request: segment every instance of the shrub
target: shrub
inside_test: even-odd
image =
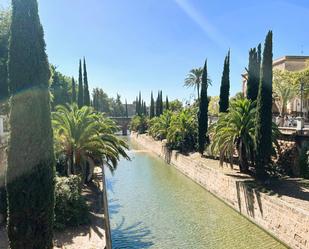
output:
[[[198,127],[197,120],[196,108],[189,108],[185,109],[178,113],[174,113],[171,119],[167,134],[167,145],[169,149],[173,149],[178,150],[181,152],[186,152],[195,151],[197,144],[197,131]]]
[[[148,128],[148,118],[145,116],[144,115],[140,116],[136,115],[137,116],[134,116],[131,122],[130,127],[131,130],[140,133],[138,134],[142,134],[146,132]]]
[[[56,202],[55,207],[55,229],[61,230],[67,227],[73,227],[90,223],[89,222],[89,211],[85,199],[81,194],[81,178],[77,176],[63,177],[58,177],[57,175],[56,179],[55,198]]]

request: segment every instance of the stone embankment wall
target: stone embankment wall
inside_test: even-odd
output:
[[[150,136],[132,134],[131,138],[143,147],[161,157],[176,168],[185,175],[209,191],[237,211],[287,245],[292,248],[309,249],[309,212],[308,210],[284,201],[277,196],[263,193],[254,188],[249,183],[254,181],[246,175],[226,173],[218,167],[218,161],[209,159],[205,159],[192,155],[186,156],[176,152],[168,152],[165,148],[162,142],[153,140]]]

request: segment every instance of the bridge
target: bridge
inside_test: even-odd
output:
[[[127,135],[128,133],[129,125],[132,119],[132,117],[108,117],[112,120],[120,127],[122,131],[122,135]]]

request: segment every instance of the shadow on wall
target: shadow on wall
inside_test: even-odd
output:
[[[255,202],[257,202],[259,209],[259,213],[260,211],[262,218],[263,216],[263,209],[261,199],[260,192],[253,187],[254,181],[248,180],[246,181],[236,181],[236,186],[238,203],[238,207],[240,212],[242,213],[246,212],[249,216],[255,218],[255,211],[254,206]],[[241,196],[241,191],[244,195],[245,207],[242,207]]]

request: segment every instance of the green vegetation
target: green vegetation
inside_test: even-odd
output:
[[[55,106],[59,105],[63,105],[71,102],[73,97],[72,94],[73,94],[71,89],[72,87],[72,80],[68,77],[57,71],[56,67],[52,65],[50,68],[51,72],[50,86],[50,90],[52,98],[51,99],[52,109],[54,110]]]
[[[209,114],[212,116],[218,116],[219,112],[219,96],[212,96],[211,98],[210,96],[209,107]]]
[[[227,112],[229,107],[229,100],[230,82],[229,74],[230,72],[230,50],[225,58],[224,63],[224,67],[221,82],[220,92],[219,107],[219,112]]]
[[[150,112],[150,118],[153,118],[155,115],[155,104],[153,96],[153,92],[151,92],[151,97]]]
[[[162,91],[160,91],[159,90],[158,95],[156,102],[156,114],[154,115],[159,116],[162,114],[163,114],[163,102]]]
[[[257,48],[250,49],[249,54],[249,63],[247,71],[248,74],[247,79],[247,91],[246,95],[249,100],[253,101],[257,100],[258,93],[259,89],[261,65],[261,44],[259,44]]]
[[[80,110],[77,105],[75,104],[67,107],[63,106],[56,107],[56,111],[52,113],[55,141],[56,157],[58,160],[58,165],[64,166],[62,171],[66,175],[76,174],[81,175],[84,182],[89,182],[92,178],[94,167],[96,165],[102,165],[104,164],[116,166],[117,162],[121,156],[128,158],[126,153],[127,145],[113,133],[119,130],[115,123],[100,113],[94,111],[92,107],[83,106]]]
[[[54,227],[58,230],[62,230],[68,227],[75,227],[80,225],[84,225],[89,223],[89,213],[85,198],[81,194],[82,189],[81,186],[81,178],[78,176],[72,175],[68,177],[56,177],[55,192],[55,222]]]
[[[199,104],[198,121],[198,149],[199,153],[203,155],[206,146],[207,140],[208,120],[208,103],[209,105],[207,92],[208,84],[207,63],[207,59],[204,66],[202,78],[201,93]]]
[[[77,103],[76,87],[76,85],[75,80],[72,76],[72,99],[71,103],[74,104],[72,103]]]
[[[79,70],[78,87],[78,107],[81,108],[84,106],[84,89],[83,84],[82,67],[82,63],[80,59],[79,64]]]
[[[275,101],[279,109],[280,115],[283,116],[286,112],[287,105],[288,101],[292,99],[296,96],[297,92],[298,89],[296,84],[295,83],[297,80],[297,74],[296,74],[292,72],[280,70],[274,70],[273,75],[273,98]]]
[[[263,59],[261,75],[261,80],[259,88],[258,98],[257,102],[256,123],[256,132],[255,136],[256,146],[256,177],[261,180],[264,180],[266,177],[266,171],[265,167],[269,166],[271,161],[272,145],[272,108],[270,108],[272,105],[272,82],[273,78],[272,67],[273,58],[272,49],[272,31],[269,31],[266,38],[265,43],[263,55]]]
[[[8,206],[8,236],[11,249],[31,249],[35,248],[46,249],[52,249],[54,210],[54,156],[50,109],[50,96],[48,88],[48,83],[50,76],[49,66],[45,49],[43,31],[38,14],[37,0],[22,1],[18,0],[12,0],[12,17],[8,67],[10,92],[12,96],[10,106],[10,141],[8,147],[8,160],[6,180],[7,184]]]
[[[168,135],[168,130],[170,126],[172,115],[173,117],[173,113],[171,111],[167,110],[159,117],[154,117],[154,118],[149,120],[149,136],[150,134],[153,138],[161,140],[166,139]]]
[[[232,101],[228,113],[222,113],[220,114],[218,122],[211,127],[210,134],[211,140],[212,138],[211,150],[214,155],[219,155],[221,164],[225,161],[229,161],[232,166],[235,148],[239,157],[239,164],[241,172],[249,172],[249,160],[253,158],[254,139],[255,129],[255,116],[256,110],[254,104],[250,100],[244,99],[239,99]]]
[[[83,80],[84,86],[84,91],[83,95],[84,99],[83,104],[87,106],[90,106],[90,96],[88,82],[88,76],[87,74],[86,61],[84,57],[83,64],[83,76],[84,82]]]
[[[3,112],[8,112],[3,110],[2,106],[7,102],[9,96],[8,77],[7,67],[9,39],[10,17],[10,12],[5,10],[0,10],[0,114]]]
[[[130,128],[131,130],[139,133],[140,134],[142,134],[146,132],[148,128],[148,117],[147,117],[144,115],[137,115],[133,117],[130,124]]]

